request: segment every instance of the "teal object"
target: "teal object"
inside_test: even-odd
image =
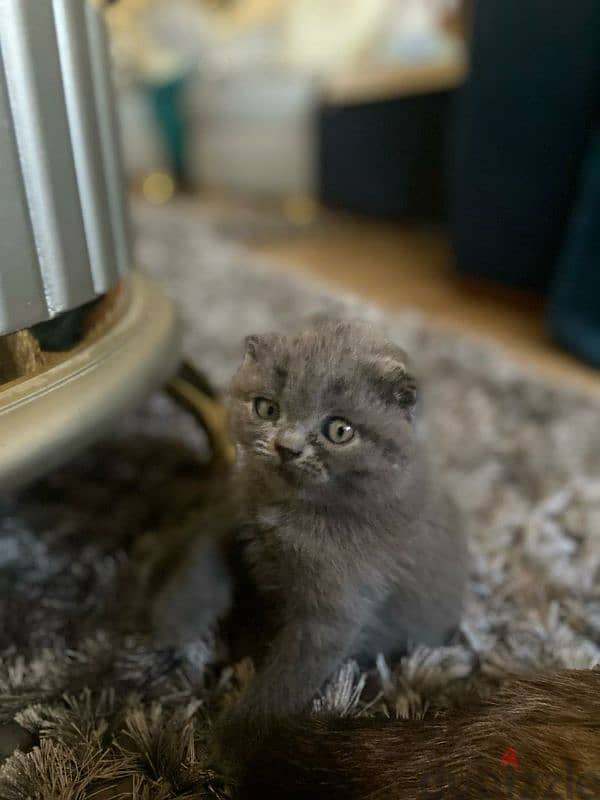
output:
[[[592,138],[584,166],[579,194],[569,226],[567,235],[551,290],[548,318],[552,334],[561,345],[594,366],[600,369],[600,129]]]
[[[166,83],[148,86],[149,97],[153,113],[166,149],[169,167],[176,180],[179,187],[185,187],[188,183],[187,142],[187,127],[185,107],[185,94],[190,76],[184,74]]]

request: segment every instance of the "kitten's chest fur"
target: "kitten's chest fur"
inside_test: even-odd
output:
[[[244,559],[260,593],[272,598],[285,606],[298,595],[308,597],[320,585],[322,589],[327,581],[323,568],[316,563],[315,540],[321,540],[326,549],[326,525],[323,520],[314,520],[311,515],[301,513],[275,504],[269,504],[252,509],[248,523],[243,529],[240,536],[244,549]]]
[[[401,503],[396,507],[387,506],[378,514],[374,504],[365,516],[354,510],[346,513],[296,504],[258,503],[247,509],[247,523],[240,529],[237,540],[245,573],[251,586],[255,604],[241,608],[241,620],[253,620],[254,632],[267,639],[284,623],[326,620],[334,614],[341,628],[360,619],[362,632],[355,641],[351,656],[372,658],[377,652],[399,653],[409,641],[439,643],[445,641],[458,621],[462,604],[466,558],[461,532],[451,514],[441,512],[425,493],[421,502]]]
[[[376,581],[387,580],[403,561],[410,561],[410,554],[403,555],[399,546],[405,532],[399,531],[388,542],[375,518],[369,523],[350,514],[333,513],[301,505],[266,504],[254,507],[240,537],[243,547],[243,558],[258,592],[276,606],[280,614],[321,613],[331,607],[357,602],[364,596],[364,588]]]

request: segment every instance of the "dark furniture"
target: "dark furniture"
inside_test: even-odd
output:
[[[457,111],[451,185],[452,233],[460,271],[546,292],[549,297],[549,320],[552,332],[561,343],[595,365],[600,366],[600,176],[598,134],[600,115],[600,4],[595,0],[580,0],[568,4],[545,0],[522,0],[516,4],[500,0],[480,0],[474,4],[471,66],[468,80],[459,95]]]

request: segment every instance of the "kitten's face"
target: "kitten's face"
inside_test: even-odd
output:
[[[293,337],[271,335],[248,338],[245,358],[232,384],[230,412],[231,429],[244,467],[250,469],[277,493],[295,491],[300,493],[334,497],[335,493],[352,491],[363,497],[373,491],[380,492],[389,481],[395,480],[410,460],[415,442],[411,416],[416,396],[415,383],[408,371],[405,353],[360,323],[336,323],[328,322]]]

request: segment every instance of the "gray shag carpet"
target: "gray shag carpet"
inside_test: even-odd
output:
[[[443,480],[464,511],[474,562],[468,605],[458,645],[432,650],[419,647],[396,665],[382,663],[365,675],[353,663],[344,666],[314,705],[346,714],[424,715],[437,706],[461,701],[474,691],[490,692],[505,674],[600,664],[600,403],[561,386],[541,383],[493,348],[437,329],[429,320],[410,313],[388,316],[350,296],[265,271],[239,246],[223,240],[212,225],[190,207],[136,208],[139,264],[162,281],[179,303],[186,326],[185,349],[218,386],[225,386],[241,354],[241,337],[250,332],[296,328],[303,317],[319,311],[379,321],[414,356],[424,381],[430,443]],[[117,425],[111,437],[22,493],[2,498],[0,510],[0,760],[0,799],[68,800],[123,795],[147,800],[226,796],[227,790],[202,762],[212,720],[224,703],[231,702],[252,673],[249,664],[230,664],[218,641],[197,639],[178,650],[161,648],[143,620],[152,595],[147,566],[169,539],[168,532],[201,509],[204,521],[210,518],[203,468],[209,452],[203,435],[189,418],[160,393]],[[16,740],[22,751],[9,755]]]

